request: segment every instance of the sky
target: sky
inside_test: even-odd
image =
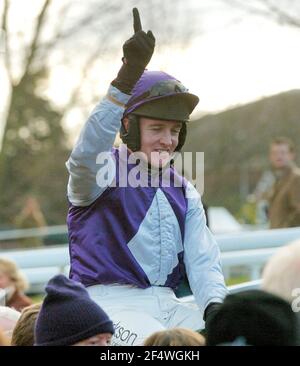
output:
[[[148,66],[149,70],[162,69],[182,81],[191,91],[200,97],[200,102],[193,115],[194,117],[208,113],[214,113],[285,91],[300,88],[300,50],[299,45],[300,29],[278,25],[273,21],[257,16],[245,16],[238,22],[224,26],[218,26],[226,23],[233,15],[233,10],[222,7],[218,12],[210,13],[203,18],[203,33],[191,43],[186,50],[174,49],[170,52],[154,55],[151,62]],[[53,68],[49,87],[46,91],[47,96],[58,106],[65,103],[69,88],[76,77],[76,69],[73,74],[66,65],[58,65]],[[110,82],[116,74],[120,65],[120,59],[113,59],[105,58],[95,78],[99,86],[99,95],[104,94]],[[79,129],[84,122],[79,114],[73,113],[64,122],[71,135],[77,135]],[[3,54],[0,53],[0,100],[4,100],[6,90],[3,83],[5,76],[3,68]],[[3,125],[3,103],[0,103],[0,110]],[[28,2],[19,1],[19,6],[28,6]],[[21,17],[22,12],[20,7],[19,22],[27,20]]]
[[[245,21],[241,24],[231,27],[226,30],[205,36],[201,39],[187,52],[182,57],[182,65],[188,66],[186,70],[178,65],[174,66],[174,75],[182,69],[182,74],[187,84],[202,98],[197,111],[207,111],[212,112],[225,109],[238,104],[244,104],[263,97],[300,87],[300,75],[299,71],[300,57],[300,48],[298,47],[300,35],[300,30],[285,28],[258,19],[256,28],[251,21]]]

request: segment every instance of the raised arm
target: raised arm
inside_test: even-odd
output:
[[[120,127],[125,105],[130,97],[131,91],[143,72],[150,60],[154,50],[155,40],[151,30],[146,33],[142,30],[140,18],[138,11],[135,7],[133,10],[133,21],[134,35],[123,44],[123,64],[116,77],[113,81],[104,100],[99,103],[89,117],[85,125],[66,165],[70,175],[68,185],[68,198],[71,203],[76,206],[87,206],[94,202],[104,191],[107,187],[98,185],[96,179],[99,169],[110,169],[115,168],[111,157],[108,156],[108,160],[105,165],[101,165],[97,164],[97,156],[101,153],[111,151],[116,135]],[[114,178],[113,174],[110,174],[110,180]]]

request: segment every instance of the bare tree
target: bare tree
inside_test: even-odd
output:
[[[162,2],[158,0],[143,1],[139,0],[112,0],[66,1],[40,0],[40,7],[27,5],[27,10],[32,10],[32,18],[24,25],[24,29],[18,29],[18,23],[14,19],[14,11],[21,12],[14,0],[2,0],[1,26],[6,36],[5,52],[3,54],[5,67],[11,90],[7,110],[0,161],[0,188],[1,192],[0,205],[6,208],[0,212],[0,222],[11,224],[22,203],[23,195],[34,194],[39,197],[43,208],[47,210],[47,223],[55,223],[64,218],[66,174],[64,163],[68,154],[67,138],[61,122],[66,114],[76,105],[83,107],[80,102],[82,88],[93,79],[92,70],[105,55],[114,54],[119,57],[122,44],[132,33],[131,10],[134,5],[139,7],[145,28],[152,29],[157,38],[157,51],[165,46],[186,47],[194,35],[200,33],[199,13],[195,11],[195,2],[187,1],[183,6],[180,0],[166,0]],[[41,86],[47,87],[49,76],[58,59],[71,70],[77,67],[81,73],[70,90],[67,101],[64,106],[55,107],[50,99],[40,92]],[[93,99],[96,88],[89,88],[87,94]]]
[[[271,19],[280,24],[295,27],[300,29],[300,6],[299,1],[295,0],[251,0],[247,1],[241,0],[220,0],[228,5],[240,10],[245,13],[254,15],[261,16]]]
[[[131,0],[126,2],[126,7],[121,0],[106,1],[102,0],[84,2],[65,0],[61,6],[57,6],[58,2],[51,0],[43,0],[36,19],[32,19],[33,24],[31,40],[27,45],[24,41],[26,30],[18,30],[18,35],[14,34],[13,16],[10,12],[14,0],[3,0],[4,4],[2,12],[2,28],[6,35],[5,65],[7,74],[11,84],[12,89],[18,86],[25,79],[43,69],[51,70],[53,65],[48,64],[52,55],[59,52],[63,55],[63,62],[72,69],[75,60],[80,60],[82,75],[74,89],[70,91],[70,99],[63,114],[78,101],[76,97],[78,90],[89,76],[89,72],[104,54],[118,52],[123,42],[131,33],[131,9],[137,1]],[[152,0],[145,2],[139,1],[143,20],[147,26],[155,27],[154,32],[157,36],[157,52],[166,47],[187,47],[194,35],[200,33],[199,12],[195,11],[195,7],[192,2],[187,2],[183,5],[179,0],[167,0],[163,2],[156,0]],[[13,41],[17,41],[20,45],[16,50],[10,46]],[[20,66],[17,73],[13,70],[17,60]],[[48,37],[44,35],[48,32]]]

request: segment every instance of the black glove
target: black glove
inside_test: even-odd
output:
[[[222,303],[211,302],[206,308],[204,312],[203,320],[205,321],[205,330],[207,330],[209,325],[211,321],[214,317],[215,315],[219,310],[222,305]]]
[[[124,43],[123,48],[123,59],[122,57],[123,64],[118,74],[117,78],[111,84],[128,95],[144,71],[151,58],[154,51],[155,43],[155,38],[150,30],[146,34],[142,29],[139,13],[137,8],[133,8],[133,19],[134,35]]]

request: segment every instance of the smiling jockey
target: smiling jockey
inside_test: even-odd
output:
[[[203,315],[208,318],[213,314],[227,293],[221,268],[219,248],[207,226],[201,199],[194,187],[178,174],[170,163],[175,153],[181,149],[185,141],[187,121],[198,102],[198,97],[192,94],[175,78],[163,72],[144,71],[154,52],[155,40],[151,30],[146,33],[142,30],[138,10],[133,9],[135,34],[123,46],[123,64],[116,79],[112,83],[105,98],[97,105],[86,123],[66,165],[70,174],[68,186],[68,197],[70,204],[68,219],[71,264],[70,277],[86,286],[90,295],[120,327],[120,321],[125,321],[129,329],[139,332],[138,342],[155,330],[180,326],[198,330],[204,327]],[[167,172],[170,177],[170,186],[164,185],[160,178],[157,186],[130,185],[129,179],[138,167],[139,175],[144,174],[148,177],[154,174],[159,177]],[[182,303],[174,293],[186,273],[195,299],[195,304]],[[118,148],[112,148],[119,129],[123,144]],[[124,311],[131,312],[132,317],[121,318]],[[99,159],[102,153],[107,159]],[[127,169],[120,169],[121,165]]]

